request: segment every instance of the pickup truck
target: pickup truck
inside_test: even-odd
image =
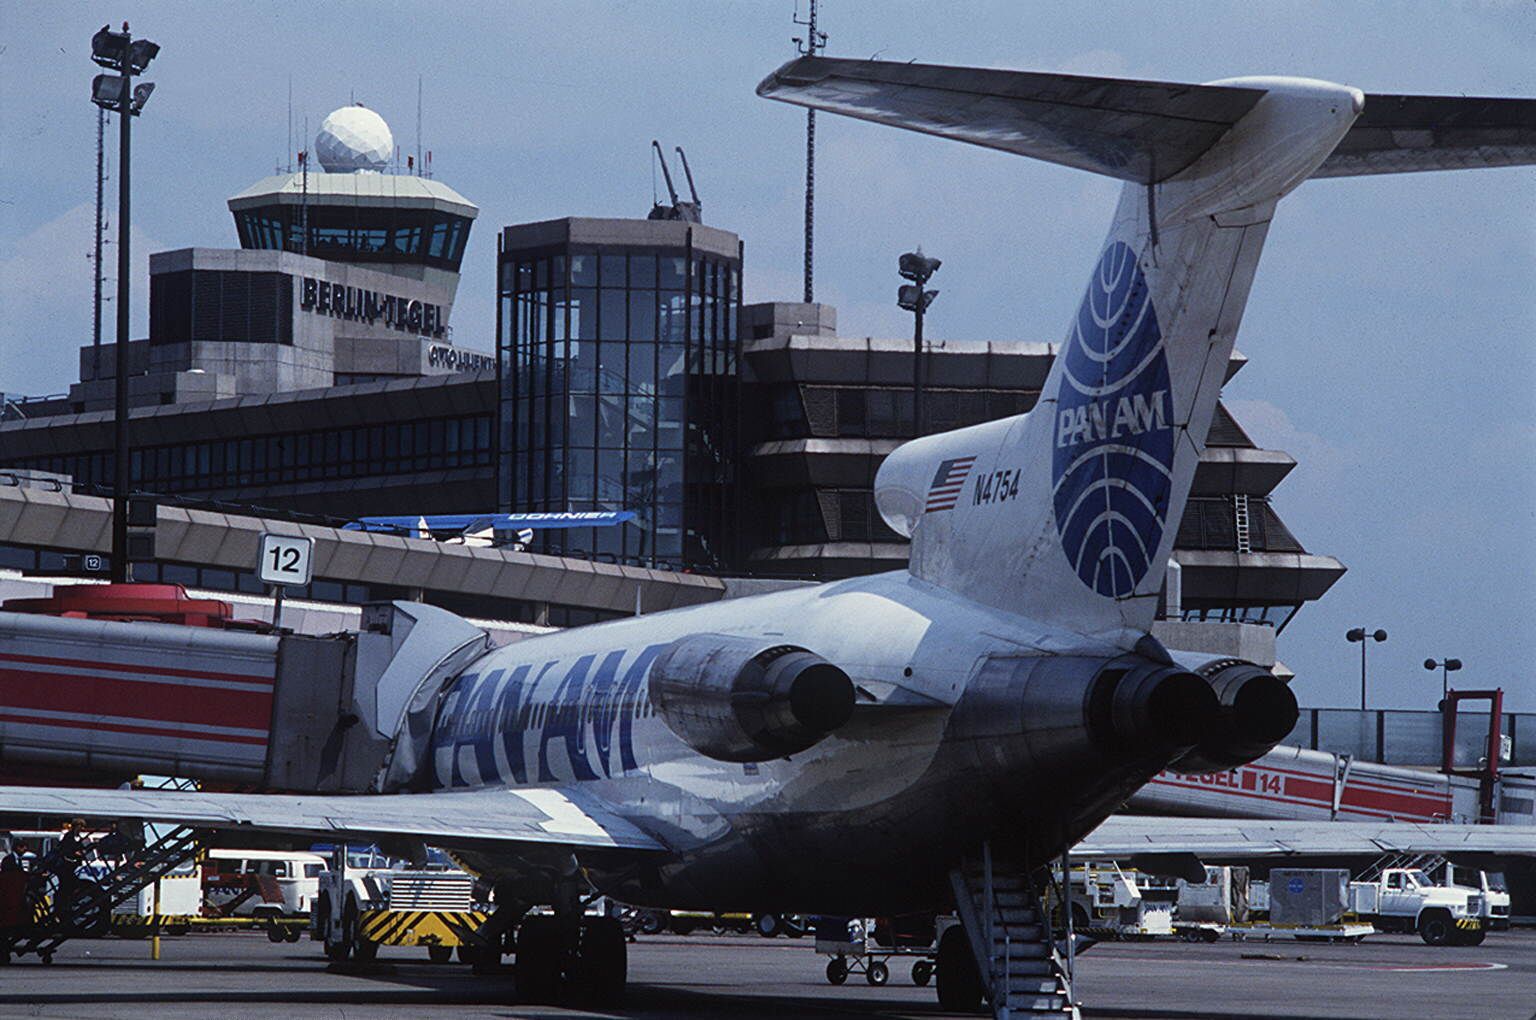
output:
[[[1416,868],[1387,868],[1373,881],[1350,882],[1351,911],[1359,917],[1371,921],[1379,930],[1417,932],[1427,945],[1479,945],[1485,937],[1483,896],[1474,890],[1436,886],[1425,872]]]
[[[1481,895],[1483,906],[1482,919],[1487,930],[1508,930],[1511,925],[1511,899],[1502,873],[1491,873],[1447,862],[1428,873],[1442,886],[1462,889],[1470,894]]]

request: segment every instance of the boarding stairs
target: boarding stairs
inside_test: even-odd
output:
[[[1446,858],[1442,855],[1434,853],[1385,853],[1358,875],[1356,880],[1364,882],[1375,882],[1387,869],[1419,869],[1431,875],[1446,863]]]
[[[51,963],[54,952],[70,938],[98,937],[110,930],[112,909],[198,854],[202,845],[197,831],[186,826],[175,828],[152,842],[134,847],[100,878],[85,877],[79,873],[87,862],[101,860],[104,838],[67,849],[62,843],[27,873],[26,908],[31,923],[0,938],[0,949],[6,961],[33,953],[45,963]],[[73,861],[65,858],[71,851],[79,855]]]
[[[1080,1014],[1072,992],[1070,948],[1058,947],[1040,892],[1028,879],[1014,869],[996,866],[988,845],[983,845],[980,860],[970,860],[950,875],[958,912],[978,965],[986,997],[996,1020],[1044,1016],[1079,1018]]]

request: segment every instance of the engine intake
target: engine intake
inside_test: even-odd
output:
[[[1249,762],[1267,753],[1291,732],[1299,716],[1297,702],[1289,686],[1259,666],[1238,660],[1226,659],[1211,662],[1197,670],[1216,695],[1219,722],[1210,736],[1169,766],[1177,772],[1188,773],[1224,771]]]
[[[855,696],[853,682],[840,668],[804,648],[765,640],[703,633],[677,640],[657,658],[649,674],[650,699],[665,722],[681,739],[702,754],[724,761],[758,762],[806,750],[848,721],[852,714]]]

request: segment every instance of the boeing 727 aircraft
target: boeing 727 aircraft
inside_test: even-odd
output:
[[[371,794],[315,796],[0,788],[0,812],[163,819],[207,827],[440,844],[495,884],[500,931],[515,928],[520,995],[548,998],[567,980],[613,996],[624,988],[624,942],[613,922],[581,921],[581,899],[595,889],[626,902],[661,906],[882,914],[957,906],[966,928],[941,946],[938,977],[942,1002],[1061,1008],[1039,917],[1020,906],[1051,861],[1092,832],[1159,770],[1225,770],[1264,754],[1292,728],[1297,704],[1286,685],[1253,664],[1172,654],[1150,635],[1163,577],[1270,223],[1281,199],[1310,178],[1536,163],[1536,101],[1372,95],[1331,82],[1265,76],[1198,85],[804,57],[763,81],[760,95],[1063,164],[1126,182],[1037,407],[1030,413],[912,441],[887,458],[875,483],[879,512],[912,542],[910,569],[574,629],[483,653],[414,693],[391,758]],[[1120,830],[1118,847],[1177,849],[1178,822],[1158,832]],[[554,917],[524,914],[535,905],[554,905]]]

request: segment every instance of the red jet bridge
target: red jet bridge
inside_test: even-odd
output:
[[[10,600],[0,605],[0,767],[102,778],[157,773],[264,789],[311,792],[359,792],[404,786],[414,779],[441,685],[490,647],[489,635],[445,610],[406,601],[365,606],[362,631],[316,637],[279,632],[266,623],[234,619],[229,603],[191,598],[177,585],[127,584],[62,586],[50,598]]]

